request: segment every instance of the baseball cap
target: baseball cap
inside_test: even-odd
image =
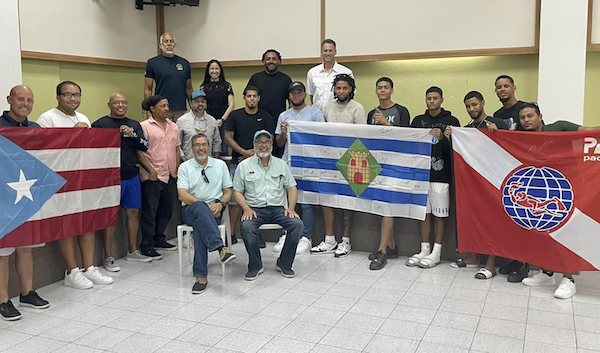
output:
[[[192,100],[198,97],[206,97],[206,93],[204,91],[200,90],[197,90],[192,92],[191,97]]]
[[[270,140],[272,136],[270,132],[266,130],[263,129],[263,130],[256,131],[254,135],[254,141],[256,141],[258,137],[262,135],[267,135]]]
[[[291,83],[288,89],[288,94],[291,90],[295,89],[299,89],[303,91],[306,91],[305,86],[302,82],[298,81],[296,81]]]

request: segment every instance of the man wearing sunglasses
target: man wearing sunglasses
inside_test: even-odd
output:
[[[236,258],[223,243],[218,227],[221,222],[222,213],[232,196],[232,183],[226,163],[222,160],[209,157],[210,151],[210,144],[207,136],[200,133],[192,137],[191,146],[194,157],[181,164],[178,170],[178,179],[177,183],[178,195],[183,207],[181,213],[183,222],[193,226],[194,254],[193,273],[196,279],[192,289],[193,294],[203,293],[207,286],[207,260],[208,252],[218,250],[222,262],[226,263]]]

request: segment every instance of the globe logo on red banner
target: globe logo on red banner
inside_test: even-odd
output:
[[[502,195],[502,200],[504,208],[509,217],[518,225],[528,230],[548,231],[558,229],[568,217],[573,207],[574,196],[571,184],[565,176],[555,169],[548,167],[540,167],[526,166],[518,169],[508,176],[504,184]]]

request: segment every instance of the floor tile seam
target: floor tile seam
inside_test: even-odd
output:
[[[465,349],[464,347],[456,345],[451,343],[446,343],[446,342],[440,345],[454,347],[456,348]],[[474,334],[470,340],[469,347],[468,349],[471,350],[472,345],[474,341],[475,336],[477,332],[471,332]],[[422,342],[429,342],[435,344],[439,344],[441,343],[430,341],[425,340],[426,335],[426,333],[421,341]],[[430,324],[428,328],[432,326],[439,327],[444,327]],[[472,331],[466,331],[462,330],[461,331],[466,332],[470,332]]]
[[[470,346],[469,347],[469,351],[472,350],[474,341],[475,341],[475,335],[477,334],[479,327],[481,323],[482,316],[485,306],[486,303],[490,293],[489,288],[486,292],[486,295],[484,301],[484,305],[480,314],[478,320],[477,324],[475,328],[475,334],[473,337],[473,339]]]

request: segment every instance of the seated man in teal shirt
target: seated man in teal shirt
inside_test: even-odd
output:
[[[236,258],[223,243],[218,227],[221,222],[221,215],[226,204],[230,201],[232,193],[231,189],[232,184],[227,165],[222,160],[209,157],[210,151],[210,146],[207,136],[203,134],[196,134],[191,140],[194,157],[181,164],[178,170],[178,178],[177,185],[179,198],[183,206],[181,213],[183,222],[192,226],[194,231],[193,235],[195,251],[194,256],[193,271],[196,281],[192,289],[193,294],[200,294],[207,288],[207,259],[208,251],[218,250],[222,262],[226,263]]]
[[[259,130],[254,135],[254,155],[244,160],[239,164],[234,177],[234,195],[236,203],[243,209],[241,232],[249,258],[248,271],[245,276],[245,280],[254,280],[264,271],[259,246],[259,227],[266,223],[275,223],[281,225],[288,233],[280,256],[277,261],[276,268],[285,277],[295,277],[292,268],[298,242],[304,229],[304,225],[295,211],[297,196],[296,182],[292,176],[289,166],[281,159],[272,157],[273,142],[271,133],[266,130]],[[286,209],[285,195],[287,191],[288,204]]]

